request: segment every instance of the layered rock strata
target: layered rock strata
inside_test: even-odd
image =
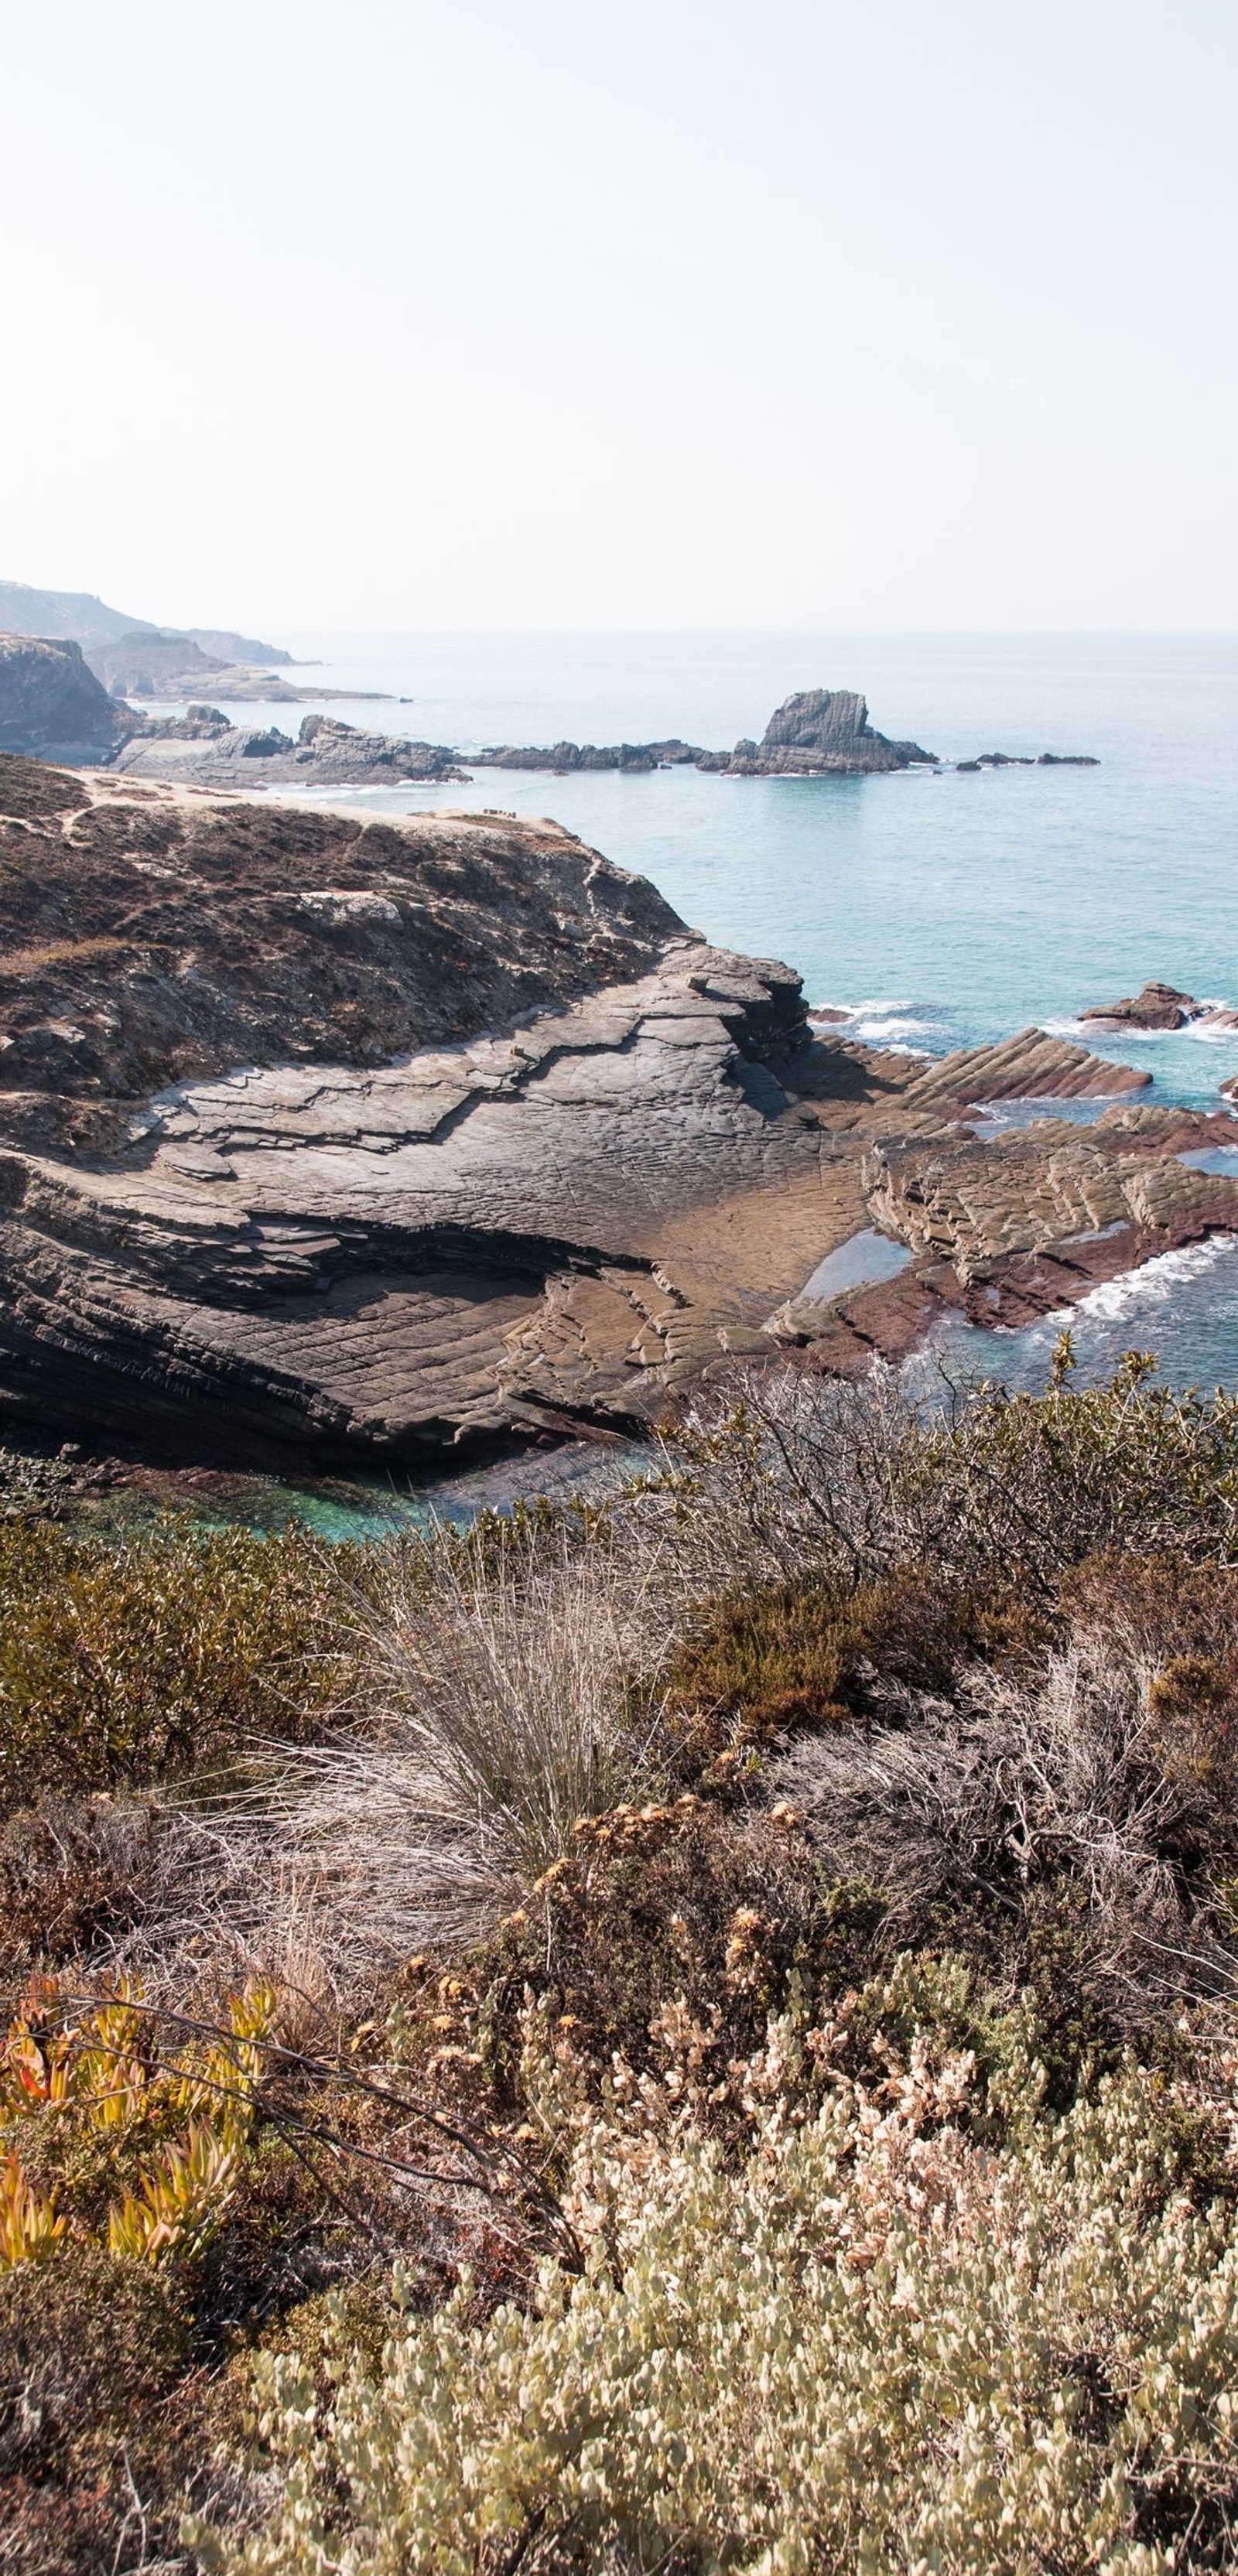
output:
[[[448,1446],[641,1425],[732,1362],[800,1350],[805,1364],[852,1371],[909,1346],[949,1303],[1002,1318],[1080,1293],[1096,1275],[1238,1221],[1238,1185],[1185,1169],[1172,1158],[1217,1122],[1116,1104],[1089,1127],[1055,1117],[989,1136],[972,1103],[1021,1087],[1078,1099],[1130,1076],[1038,1031],[938,1065],[812,1034],[791,970],[712,949],[654,893],[553,825],[446,813],[384,824],[61,773],[0,761],[0,1206],[0,1402],[42,1426],[171,1456],[277,1464],[408,1463]],[[876,1223],[912,1255],[902,1276],[820,1303],[801,1296],[823,1256]]]

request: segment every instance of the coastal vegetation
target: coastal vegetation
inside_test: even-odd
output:
[[[0,1459],[0,2484],[5,2568],[482,2576],[522,2570],[1162,2570],[1232,2565],[1238,2505],[1238,1815],[1238,1401],[1169,1391],[1138,1354],[1102,1389],[1080,1389],[1067,1336],[1041,1396],[742,1369],[663,1433],[621,1494],[335,1551],[307,1533],[212,1532],[176,1515],[118,1539],[75,1509],[65,1470]]]

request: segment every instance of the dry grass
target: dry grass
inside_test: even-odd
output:
[[[465,1943],[488,1930],[571,1845],[576,1822],[642,1793],[658,1776],[663,1699],[655,1674],[670,1648],[669,1630],[658,1652],[658,1604],[602,1527],[591,1535],[563,1530],[494,1547],[489,1531],[392,1561],[381,1612],[358,1606],[358,1660],[347,1725],[317,1745],[278,1749],[255,1793],[197,1823],[218,1905],[231,1889],[234,1920],[254,1952],[284,1947],[299,1920],[334,1980],[421,1948]]]

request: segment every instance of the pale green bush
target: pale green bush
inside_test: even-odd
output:
[[[268,2528],[233,2547],[192,2534],[207,2563],[260,2576],[477,2576],[481,2571],[592,2568],[976,2576],[1002,2571],[1095,2569],[1130,2576],[1201,2562],[1228,2528],[1224,2506],[1238,2479],[1238,2220],[1225,2202],[1199,2209],[1183,2186],[1183,2106],[1144,2074],[1113,2079],[1056,2126],[1038,2119],[1036,2068],[1011,2085],[1005,2146],[987,2148],[967,2121],[975,2075],[969,2055],[935,2055],[923,2034],[877,2092],[835,2078],[821,2109],[790,2116],[801,2037],[774,2029],[762,2085],[769,2101],[750,2160],[736,2171],[701,2137],[615,2099],[604,2118],[579,2132],[565,2203],[588,2250],[581,2277],[547,2263],[528,2312],[506,2305],[480,2324],[470,2283],[441,2311],[398,2332],[374,2376],[341,2349],[339,2385],[329,2403],[293,2358],[267,2357],[258,2382],[264,2431],[283,2467],[283,2510]],[[829,2032],[806,2035],[828,2072]]]

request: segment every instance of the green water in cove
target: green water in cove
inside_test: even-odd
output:
[[[375,729],[460,746],[681,738],[718,748],[761,733],[772,710],[794,688],[861,689],[879,731],[918,741],[950,763],[986,752],[1095,754],[1100,767],[902,773],[892,777],[734,780],[678,769],[641,775],[479,771],[470,786],[366,789],[329,799],[374,814],[452,807],[553,815],[616,862],[651,877],[688,922],[722,945],[787,959],[803,975],[809,1000],[856,1008],[855,1035],[938,1054],[1037,1024],[1075,1036],[1077,1011],[1162,978],[1202,999],[1238,1004],[1238,637],[890,637],[822,634],[777,636],[287,637],[320,667],[289,673],[299,686],[389,692],[386,703],[323,701],[324,711]],[[1238,1247],[1219,1242],[1096,1292],[1073,1317],[1083,1372],[1104,1372],[1116,1339],[1156,1346],[1172,1379],[1238,1384]],[[1218,1083],[1238,1071],[1238,1035],[1088,1039],[1154,1075],[1148,1099],[1218,1107]],[[957,1336],[968,1362],[1016,1378],[1044,1373],[1044,1333]],[[234,720],[295,732],[303,708],[242,706]]]

